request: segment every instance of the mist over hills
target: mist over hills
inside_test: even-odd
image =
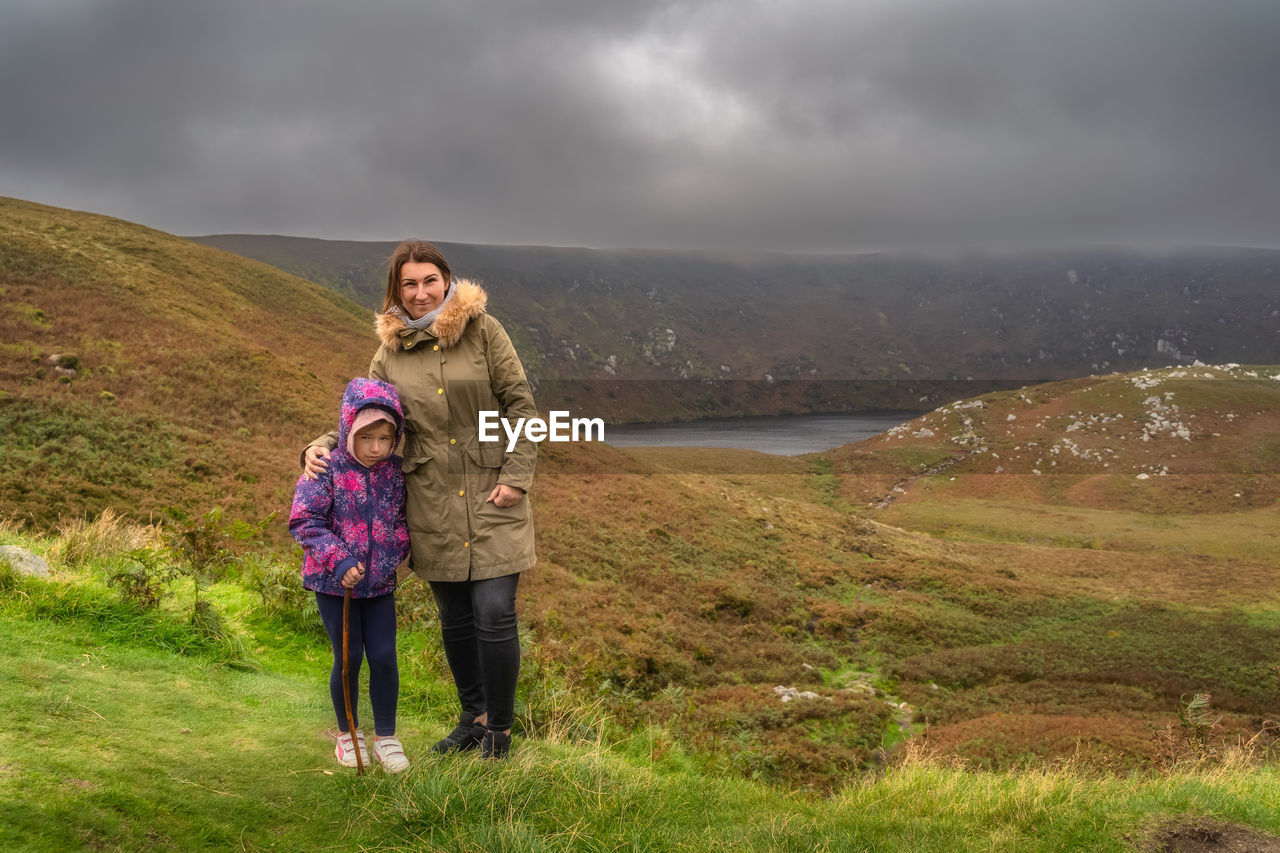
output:
[[[1200,247],[1152,252],[1110,248],[994,253],[825,255],[737,254],[440,244],[456,274],[481,280],[491,292],[490,310],[507,325],[535,382],[547,384],[538,395],[543,405],[577,394],[616,419],[922,407],[1002,387],[1103,372],[1204,362],[1272,363],[1280,360],[1280,251]],[[394,243],[342,242],[293,237],[214,235],[192,239],[254,258],[324,285],[371,309],[379,308],[385,288],[384,263]],[[637,391],[636,381],[658,382],[661,390]]]

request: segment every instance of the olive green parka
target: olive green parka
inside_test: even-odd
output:
[[[400,449],[407,492],[407,514],[411,543],[410,568],[425,581],[481,580],[521,572],[536,563],[529,495],[510,507],[502,508],[485,500],[498,482],[528,492],[532,484],[537,447],[521,433],[511,452],[506,452],[507,436],[501,425],[496,428],[497,441],[479,442],[480,411],[496,412],[514,427],[518,419],[538,417],[524,369],[502,324],[485,312],[487,296],[479,286],[462,278],[453,280],[456,291],[428,330],[412,330],[397,314],[377,314],[376,329],[381,345],[371,360],[368,377],[390,382],[397,390],[405,416],[405,439]],[[332,433],[312,443],[331,448],[337,437]]]

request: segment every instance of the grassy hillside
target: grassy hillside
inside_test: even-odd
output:
[[[545,385],[539,396],[608,417],[640,419],[884,408],[919,410],[922,399],[933,405],[1004,387],[1099,372],[1202,361],[1280,362],[1275,319],[1280,313],[1276,284],[1280,253],[1260,250],[1188,249],[1158,253],[1091,248],[1011,254],[823,256],[622,251],[441,244],[456,272],[483,280],[496,297],[495,315],[509,324],[532,376]],[[194,239],[278,266],[328,286],[372,308],[380,304],[385,287],[384,264],[394,245],[246,235],[217,235]]]
[[[44,525],[114,506],[145,515],[172,503],[201,511],[224,504],[243,514],[286,507],[292,484],[281,474],[295,467],[299,437],[329,428],[344,382],[365,370],[373,347],[368,312],[329,291],[266,266],[120,220],[0,198],[0,433],[0,508]]]
[[[736,850],[861,851],[1268,849],[1280,827],[1276,772],[1252,763],[1249,749],[1136,776],[1105,775],[1076,765],[1014,774],[968,770],[935,760],[907,756],[879,776],[845,779],[828,795],[802,794],[731,777],[706,775],[660,726],[621,728],[584,701],[522,682],[514,757],[498,766],[467,757],[432,757],[425,748],[451,724],[452,710],[434,626],[407,620],[399,634],[404,682],[398,728],[415,765],[398,777],[375,766],[362,778],[332,761],[333,720],[327,697],[328,646],[318,629],[249,589],[280,568],[259,561],[242,562],[206,593],[223,617],[217,635],[194,627],[185,616],[189,589],[179,583],[156,609],[142,609],[103,584],[123,563],[119,543],[151,534],[106,523],[48,540],[0,526],[0,542],[21,544],[47,554],[56,572],[51,580],[21,579],[0,565],[0,647],[10,664],[0,678],[0,705],[8,724],[0,730],[0,845],[9,851],[267,849],[442,849],[468,851]],[[1211,838],[1217,845],[1171,846]]]

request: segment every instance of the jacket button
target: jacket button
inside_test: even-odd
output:
[[[444,391],[444,389],[442,388],[438,388],[437,393],[439,395],[443,395]]]
[[[450,444],[452,445],[456,445],[456,440],[455,438],[451,438],[450,440]]]
[[[469,542],[464,542],[464,548],[469,548]]]
[[[433,345],[433,351],[437,351],[440,349],[439,345]]]
[[[459,492],[459,496],[464,496],[465,492],[464,490],[460,490]]]

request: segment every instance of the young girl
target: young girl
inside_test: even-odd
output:
[[[397,568],[410,551],[405,511],[405,488],[400,457],[392,453],[403,434],[404,419],[395,387],[375,379],[352,379],[344,392],[340,415],[338,446],[332,452],[329,468],[313,480],[304,473],[297,483],[290,519],[290,531],[306,552],[302,569],[304,587],[315,592],[319,610],[334,649],[334,662],[330,677],[330,691],[340,733],[334,753],[343,766],[356,766],[356,747],[364,764],[368,760],[364,736],[357,726],[354,746],[347,724],[342,688],[342,609],[345,589],[352,590],[349,617],[349,688],[355,716],[361,660],[367,656],[370,670],[369,689],[375,728],[373,755],[390,772],[401,772],[410,765],[394,732],[399,682],[395,640],[396,620],[394,601]]]

